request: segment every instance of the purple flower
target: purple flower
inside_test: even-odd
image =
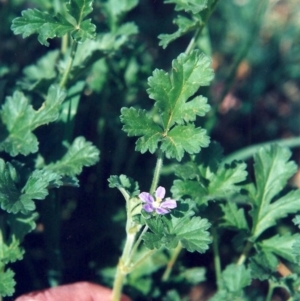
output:
[[[177,207],[177,205],[176,201],[169,198],[167,198],[163,201],[164,196],[165,198],[165,192],[166,192],[164,187],[159,186],[156,190],[155,195],[155,200],[154,198],[151,194],[147,192],[143,192],[139,194],[139,198],[144,202],[143,208],[146,212],[150,212],[149,213],[154,211],[158,214],[162,215],[166,214],[170,212],[170,209],[173,209]]]

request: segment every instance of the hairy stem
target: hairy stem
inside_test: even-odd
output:
[[[221,289],[220,284],[221,286],[221,264],[219,251],[218,238],[218,234],[215,227],[212,227],[212,233],[213,239],[212,243],[213,249],[214,259],[215,273],[218,290],[220,290]]]
[[[220,0],[215,0],[212,4],[210,8],[203,21],[197,29],[195,33],[185,51],[185,54],[189,54],[193,49],[197,40],[201,34],[202,31],[206,25],[210,17],[216,6],[219,1]]]
[[[244,249],[237,262],[237,265],[239,265],[243,264],[248,256],[248,255],[250,251],[253,246],[253,243],[252,242],[248,241]]]
[[[152,183],[150,189],[150,194],[154,194],[155,191],[157,187],[160,175],[161,170],[163,163],[163,155],[160,149],[158,152],[158,156],[154,172]]]
[[[77,42],[73,40],[72,43],[70,55],[68,63],[61,80],[59,86],[64,89],[67,84],[68,78],[73,64],[77,49],[78,45],[78,43]]]
[[[169,261],[162,277],[162,281],[167,281],[169,278],[172,270],[179,255],[182,249],[182,245],[179,243],[175,249],[170,260]]]

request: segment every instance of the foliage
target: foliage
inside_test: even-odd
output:
[[[272,300],[278,287],[286,291],[292,300],[299,300],[300,192],[297,182],[297,151],[293,152],[288,148],[299,146],[298,68],[297,1],[269,3],[265,1],[169,0],[152,2],[132,0],[74,0],[38,1],[13,0],[2,2],[0,14],[3,25],[0,32],[3,42],[0,53],[4,58],[0,63],[0,295],[6,297],[19,295],[15,280],[23,278],[27,290],[34,290],[32,282],[44,287],[95,275],[93,280],[113,287],[113,301],[119,300],[122,289],[134,300],[188,300],[190,288],[201,282],[210,282],[213,277],[204,277],[215,272],[216,290],[209,300]],[[24,272],[14,263],[21,260],[26,255],[34,270]],[[81,265],[80,274],[71,279],[67,271],[75,271],[87,252],[93,259]],[[269,292],[260,289],[261,282],[267,282]],[[277,11],[289,12],[289,18],[282,17]],[[250,146],[228,155],[228,154],[252,142]],[[39,279],[40,273],[47,276],[47,280]],[[276,138],[278,143],[263,142]],[[41,231],[44,236],[44,245],[40,239]],[[273,70],[267,77],[264,70]],[[157,37],[160,48],[154,46]],[[117,188],[123,198],[111,188]],[[46,257],[48,266],[43,265]]]

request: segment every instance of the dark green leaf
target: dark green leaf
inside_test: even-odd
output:
[[[210,182],[208,188],[209,194],[215,198],[223,198],[224,196],[228,196],[240,191],[240,186],[235,185],[245,180],[247,176],[246,165],[245,163],[235,161],[230,164],[222,164],[218,169],[215,175],[210,178]]]
[[[244,209],[240,208],[239,210],[236,204],[232,202],[227,202],[225,205],[221,204],[222,212],[223,210],[224,215],[223,217],[224,221],[222,224],[223,226],[236,229],[237,230],[248,230],[248,224],[245,215]]]
[[[206,202],[207,189],[200,183],[196,181],[192,181],[188,180],[184,181],[180,180],[175,180],[172,185],[171,190],[172,194],[175,199],[179,199],[185,196],[189,196],[193,200],[199,205]]]
[[[279,264],[278,260],[275,255],[274,255],[270,252],[259,252],[254,256],[250,258],[250,264],[251,274],[252,278],[261,280],[261,281],[265,280],[270,279],[274,276],[277,270],[278,262]]]
[[[69,148],[67,152],[62,159],[55,163],[49,165],[45,168],[55,172],[61,175],[75,176],[81,173],[83,167],[85,167],[93,165],[99,160],[99,156],[100,152],[95,146],[93,146],[91,142],[86,141],[84,137],[77,137]]]

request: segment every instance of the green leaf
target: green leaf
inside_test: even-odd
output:
[[[199,205],[206,202],[207,190],[204,186],[200,183],[196,181],[184,180],[186,181],[179,180],[175,180],[172,185],[171,190],[174,199],[179,199],[185,196],[189,196],[193,200]]]
[[[251,284],[251,277],[250,270],[246,269],[247,268],[243,265],[229,264],[222,273],[222,281],[227,291],[232,292],[236,292],[240,291],[245,287]]]
[[[191,31],[194,31],[198,26],[199,28],[199,23],[202,19],[196,18],[190,19],[190,18],[183,16],[177,16],[172,22],[178,26],[178,30],[175,32],[171,34],[161,34],[157,37],[160,39],[159,45],[163,47],[165,49],[168,45],[168,44],[182,36]]]
[[[292,220],[294,224],[298,226],[299,228],[300,224],[300,215],[296,215],[294,219]]]
[[[32,231],[36,228],[36,224],[35,221],[36,221],[38,217],[38,213],[34,212],[31,212],[25,215],[19,213],[15,214],[10,214],[8,218],[8,224],[10,225],[11,233],[11,239],[14,240],[18,241],[20,244],[23,240],[24,236]]]
[[[33,34],[38,34],[38,40],[42,45],[49,46],[49,44],[47,40],[56,37],[61,37],[68,33],[72,35],[73,39],[80,43],[88,39],[93,39],[95,36],[95,25],[91,23],[90,19],[83,20],[92,10],[92,0],[70,0],[66,5],[70,13],[63,16],[59,14],[56,16],[52,16],[46,12],[39,11],[38,9],[29,9],[22,12],[22,17],[19,17],[13,20],[11,28],[15,34],[22,34],[23,38],[27,37]]]
[[[162,138],[163,132],[162,128],[153,121],[151,117],[147,114],[145,110],[137,110],[133,108],[122,108],[120,117],[121,121],[124,125],[122,129],[130,136],[144,136],[137,140],[136,145],[136,150],[140,151],[144,154],[148,149],[152,154],[156,151],[158,143]]]
[[[1,266],[0,277],[0,296],[6,297],[7,296],[12,296],[15,291],[14,286],[15,288],[16,283],[14,279],[14,277],[15,273],[10,269],[3,271]]]
[[[105,4],[108,13],[114,18],[116,18],[122,15],[131,10],[138,4],[138,0],[124,0],[120,2],[119,0],[108,0]]]
[[[52,186],[59,186],[63,184],[60,180],[60,176],[50,171],[42,170],[35,170],[29,177],[24,187],[20,190],[17,186],[17,181],[12,178],[11,174],[13,169],[13,173],[15,173],[14,168],[9,164],[0,159],[0,205],[2,209],[15,214],[19,212],[25,214],[35,209],[35,205],[32,199],[36,199],[40,200],[45,198],[48,194],[48,188]]]
[[[293,263],[299,263],[293,253],[293,247],[297,240],[299,240],[300,235],[298,234],[290,235],[292,234],[288,233],[287,234],[280,236],[282,235],[276,235],[271,238],[264,240],[258,244],[262,249],[265,252],[271,252]]]
[[[60,106],[65,97],[65,92],[58,87],[53,85],[49,88],[46,100],[38,110],[34,110],[27,99],[24,94],[18,91],[14,92],[13,97],[7,97],[6,101],[2,107],[0,114],[1,119],[7,130],[8,134],[4,141],[0,142],[0,151],[4,150],[12,156],[15,156],[19,154],[27,155],[36,152],[38,149],[38,142],[36,136],[31,132],[36,128],[41,125],[54,121],[58,118]]]
[[[148,89],[149,97],[156,101],[155,105],[161,118],[157,118],[157,116],[150,116],[143,110],[128,109],[122,108],[121,122],[124,123],[123,129],[130,136],[141,136],[136,143],[136,150],[141,151],[143,153],[148,150],[152,153],[157,149],[159,141],[161,143],[161,149],[165,154],[167,158],[175,158],[180,162],[185,152],[192,154],[198,153],[202,147],[207,147],[209,143],[209,139],[204,129],[195,127],[191,122],[195,120],[197,116],[203,116],[209,109],[205,97],[196,97],[189,101],[189,98],[194,95],[200,86],[204,86],[209,84],[213,77],[213,72],[210,66],[210,59],[204,55],[195,50],[190,55],[181,54],[177,59],[173,61],[171,74],[166,73],[162,70],[155,70],[152,77],[148,79],[150,88]]]
[[[250,258],[250,262],[249,266],[251,270],[251,274],[252,278],[261,280],[262,281],[267,280],[273,278],[277,270],[278,263],[279,263],[277,258],[273,253],[269,252],[258,252],[256,255]]]
[[[30,65],[24,68],[23,72],[24,76],[20,83],[22,89],[32,90],[40,88],[38,87],[44,88],[45,86],[48,88],[50,84],[48,84],[53,82],[57,75],[56,69],[56,65],[59,55],[59,50],[53,50],[55,51],[50,51],[39,59],[36,64]],[[46,90],[40,89],[44,91]]]
[[[260,149],[258,153],[254,157],[254,168],[256,187],[256,191],[252,191],[250,195],[253,204],[253,208],[251,214],[253,221],[252,238],[255,239],[264,231],[275,224],[277,219],[285,217],[290,213],[294,213],[300,210],[300,205],[299,201],[300,194],[300,190],[291,191],[286,195],[277,200],[273,201],[274,197],[282,190],[287,183],[288,179],[294,174],[297,168],[296,164],[289,160],[291,153],[289,149],[274,145]]]
[[[75,176],[81,173],[83,167],[85,167],[93,165],[99,160],[99,156],[100,152],[95,146],[93,146],[91,142],[86,141],[84,137],[77,137],[69,148],[67,152],[62,159],[56,162],[45,167],[45,168],[53,171],[61,175]]]
[[[235,161],[230,164],[221,164],[215,174],[209,178],[210,181],[208,187],[209,194],[212,198],[221,199],[225,196],[229,196],[240,191],[240,187],[235,184],[237,184],[244,181],[247,176],[246,166],[247,167],[245,163]]]
[[[194,95],[201,86],[207,86],[213,78],[213,71],[211,67],[211,59],[195,49],[189,55],[185,54],[180,54],[172,63],[172,70],[170,75],[164,71],[156,69],[148,80],[150,88],[148,89],[149,97],[156,101],[155,105],[161,112],[163,127],[165,131],[169,131],[174,124],[183,124],[187,115],[194,117],[198,115],[203,116],[204,112],[208,111],[209,107],[203,99],[201,101],[201,108],[197,107],[197,100],[190,104],[187,102],[190,97]],[[183,117],[182,112],[186,112]]]
[[[179,162],[183,157],[185,152],[190,154],[194,154],[200,152],[201,148],[206,147],[209,145],[210,140],[206,133],[206,130],[200,128],[196,128],[192,123],[187,125],[179,125],[173,128],[168,134],[162,141],[161,146],[161,150],[166,153],[166,158],[176,158]]]
[[[187,215],[183,217],[178,217],[172,216],[171,220],[171,224],[172,225],[168,224],[168,230],[171,235],[175,235],[182,245],[184,249],[185,247],[190,253],[195,251],[203,253],[208,249],[208,246],[211,242],[210,233],[206,230],[211,226],[207,219],[205,219],[198,217],[191,217]]]
[[[224,221],[221,226],[223,226],[236,229],[239,230],[249,230],[248,224],[246,219],[245,217],[245,213],[243,208],[238,209],[237,205],[233,202],[227,202],[225,205],[221,204],[222,212],[223,210],[224,215],[223,217]]]
[[[178,11],[183,10],[191,13],[196,14],[203,10],[207,8],[208,2],[208,0],[165,0],[165,3],[171,3],[175,4],[175,10]]]
[[[140,192],[138,182],[134,181],[133,179],[129,178],[125,175],[121,175],[119,176],[110,176],[109,180],[108,178],[109,186],[111,188],[116,188],[121,189],[121,188],[125,189],[130,196],[133,197],[137,196]]]

